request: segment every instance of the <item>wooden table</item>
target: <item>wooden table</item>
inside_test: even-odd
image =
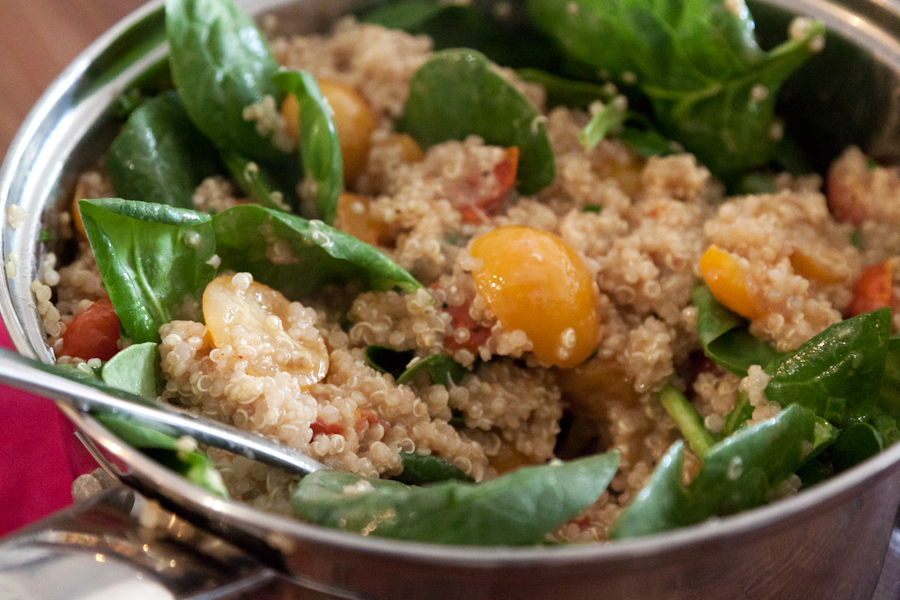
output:
[[[4,155],[21,123],[43,91],[80,52],[109,27],[142,4],[144,0],[0,0],[0,156]],[[0,387],[0,413],[9,419],[0,428],[0,537],[71,503],[70,485],[75,475],[95,467],[92,462],[76,465],[71,427],[50,401]],[[11,346],[6,333],[0,329],[0,345]]]
[[[144,3],[144,0],[0,0],[0,154],[4,154],[23,119],[45,88],[71,61],[99,35],[130,12]]]

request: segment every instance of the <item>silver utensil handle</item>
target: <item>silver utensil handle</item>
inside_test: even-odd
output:
[[[218,448],[282,469],[290,473],[304,475],[327,467],[309,456],[260,435],[243,431],[200,415],[195,415],[167,404],[149,401],[137,395],[119,391],[114,395],[100,388],[75,380],[63,371],[6,350],[0,349],[0,383],[55,400],[87,413],[123,417],[176,437],[191,436],[199,443]]]

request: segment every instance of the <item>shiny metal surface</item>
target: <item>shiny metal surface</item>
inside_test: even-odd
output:
[[[176,437],[191,436],[199,443],[218,448],[282,469],[289,473],[302,476],[327,467],[314,459],[268,438],[247,432],[200,415],[196,415],[161,402],[150,401],[132,394],[123,393],[121,398],[94,387],[55,374],[50,366],[0,348],[0,382],[36,394],[44,396],[90,414],[124,417]]]
[[[64,406],[64,411],[93,442],[127,466],[120,474],[126,483],[192,522],[248,551],[260,562],[306,582],[368,598],[515,598],[770,599],[839,599],[872,597],[900,502],[900,445],[800,495],[756,510],[655,537],[600,545],[551,548],[488,548],[446,547],[372,539],[318,528],[213,497],[123,444],[90,417]],[[111,133],[108,106],[120,90],[159,63],[165,48],[151,43],[161,26],[159,2],[149,4],[92,46],[45,95],[23,127],[0,171],[0,209],[16,203],[30,215],[21,228],[0,230],[0,243],[5,261],[11,252],[19,256],[18,271],[0,288],[0,311],[20,352],[50,361],[29,289],[43,252],[36,240],[41,227],[52,226],[53,209],[71,187],[73,172],[95,160]],[[786,90],[785,111],[792,129],[808,147],[819,149],[823,161],[847,143],[856,143],[884,157],[900,158],[900,42],[900,12],[894,2],[802,0],[769,0],[752,4],[763,37],[782,36],[793,13],[821,17],[831,30],[825,51]],[[281,21],[316,28],[353,2],[306,1],[287,3],[276,1],[240,3],[253,12],[276,7],[294,15]],[[139,58],[122,69],[109,67],[131,51]]]

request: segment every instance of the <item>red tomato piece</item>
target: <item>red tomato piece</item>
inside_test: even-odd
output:
[[[86,360],[98,358],[104,361],[108,360],[118,352],[118,342],[120,335],[120,323],[109,298],[103,298],[97,301],[67,324],[66,329],[62,337],[63,341],[61,354]]]

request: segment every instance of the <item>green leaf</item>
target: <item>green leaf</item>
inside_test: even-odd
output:
[[[693,0],[689,2],[648,2],[641,0],[529,0],[528,5],[533,24],[552,36],[569,55],[626,82],[634,81],[637,88],[650,99],[657,122],[665,135],[680,142],[721,178],[769,161],[774,155],[777,140],[771,135],[777,94],[784,81],[812,54],[813,40],[824,34],[824,24],[815,21],[803,37],[789,40],[766,53],[754,41],[754,23],[747,10],[733,11],[725,0]]]
[[[286,202],[284,193],[276,182],[274,177],[267,171],[265,167],[237,153],[226,152],[222,157],[233,179],[246,195],[250,199],[268,208],[285,212],[291,212],[290,205]]]
[[[272,96],[279,106],[284,94],[272,80],[279,68],[271,54],[264,36],[260,33],[251,17],[243,12],[229,0],[165,0],[167,38],[169,42],[172,77],[179,95],[192,121],[219,148],[239,152],[255,160],[279,159],[287,155],[274,147],[270,138],[258,134],[255,122],[244,119],[243,112],[246,107],[260,103],[265,96]]]
[[[746,376],[750,366],[755,365],[766,366],[781,355],[771,344],[750,334],[746,320],[734,313],[718,302],[706,286],[701,283],[692,289],[692,301],[698,310],[697,323],[701,345],[706,356],[725,369],[739,376]]]
[[[124,441],[165,466],[179,473],[193,483],[223,498],[228,498],[228,494],[220,475],[213,466],[208,456],[199,450],[187,451],[178,449],[179,444],[175,438],[144,426],[138,425],[125,419],[108,415],[97,415],[99,421]]]
[[[633,148],[637,153],[646,158],[657,156],[665,156],[670,155],[676,152],[673,146],[673,142],[654,129],[641,129],[629,126],[626,126],[622,131],[618,133],[617,137]]]
[[[845,427],[851,418],[862,419],[876,406],[886,359],[891,325],[891,309],[882,309],[845,320],[832,326],[802,345],[795,351],[768,365],[764,370],[771,376],[766,391],[767,398],[784,406],[796,403],[806,407],[840,427]]]
[[[152,400],[157,398],[160,384],[159,364],[160,358],[157,344],[150,342],[135,344],[117,353],[102,368],[102,379],[109,386],[133,393],[147,399]]]
[[[363,22],[372,23],[418,35],[428,35],[432,40],[434,49],[468,48],[476,50],[484,54],[495,63],[510,67],[530,67],[554,71],[564,61],[554,42],[519,16],[516,3],[510,3],[512,13],[499,18],[492,9],[494,5],[480,6],[476,3],[469,5],[418,0],[393,2],[365,13],[359,18]]]
[[[326,526],[373,536],[438,543],[473,545],[512,545],[539,544],[552,531],[598,499],[615,474],[619,460],[617,451],[564,463],[524,468],[492,480],[476,484],[452,481],[416,487],[389,480],[369,480],[357,475],[336,471],[319,471],[303,478],[291,498],[295,511],[304,519]],[[347,491],[355,488],[359,493]]]
[[[816,415],[801,406],[794,405],[768,420],[724,439],[709,450],[696,477],[686,489],[681,480],[682,442],[676,442],[661,462],[648,483],[614,524],[609,534],[614,539],[643,536],[699,523],[712,516],[724,516],[763,504],[767,492],[794,472],[809,459],[810,444],[815,440]]]
[[[207,177],[216,172],[215,148],[192,124],[176,94],[170,92],[147,101],[133,112],[121,132],[112,143],[106,155],[105,165],[115,191],[122,198],[158,203],[184,208],[193,208],[192,196],[197,186]]]
[[[337,201],[343,187],[343,166],[337,130],[332,117],[333,113],[322,94],[316,81],[311,74],[305,71],[292,72],[280,72],[273,80],[287,93],[296,96],[300,107],[300,153],[304,174],[301,194],[304,207],[310,207],[302,212],[307,217],[320,219],[333,225],[337,209]]]
[[[683,435],[690,445],[695,454],[702,459],[715,444],[715,440],[711,433],[706,429],[700,417],[685,397],[674,388],[666,385],[660,393],[660,400],[663,406],[676,423]]]
[[[616,95],[615,86],[610,87],[593,82],[570,79],[551,73],[531,68],[522,68],[516,70],[517,75],[523,80],[539,84],[544,87],[547,94],[547,103],[549,107],[562,106],[587,109],[594,101],[610,102]]]
[[[171,321],[188,302],[199,299],[206,285],[214,277],[215,269],[207,263],[214,255],[215,243],[210,217],[196,212],[160,204],[113,199],[81,200],[79,205],[85,229],[106,288],[125,334],[134,343],[159,342],[159,327]]]
[[[514,146],[519,148],[518,179],[517,187],[522,194],[533,194],[551,183],[556,175],[552,149],[539,113],[515,87],[501,76],[484,55],[472,50],[456,49],[436,53],[414,74],[400,127],[426,148],[451,139],[461,140],[470,135],[479,135],[489,144],[507,147]]]
[[[469,482],[473,480],[457,467],[433,455],[423,455],[415,453],[400,452],[404,472],[392,479],[408,485],[421,485],[452,480]]]
[[[873,426],[866,423],[855,423],[846,429],[835,442],[831,452],[832,462],[835,472],[839,473],[850,468],[879,453],[883,448],[883,442],[880,435]]]
[[[466,368],[448,355],[440,354],[434,354],[421,359],[411,366],[396,379],[397,384],[408,384],[413,381],[420,372],[426,371],[434,383],[448,387],[461,384],[464,378],[469,372]]]
[[[258,206],[239,205],[224,211],[213,218],[217,252],[221,259],[223,268],[253,273],[255,279],[280,290],[290,298],[300,298],[320,289],[324,284],[360,281],[369,289],[382,290],[397,288],[407,292],[413,292],[422,287],[412,276],[375,248],[320,221],[309,221],[297,216]],[[278,245],[279,251],[285,254],[281,264],[274,264],[270,258],[273,245]]]

